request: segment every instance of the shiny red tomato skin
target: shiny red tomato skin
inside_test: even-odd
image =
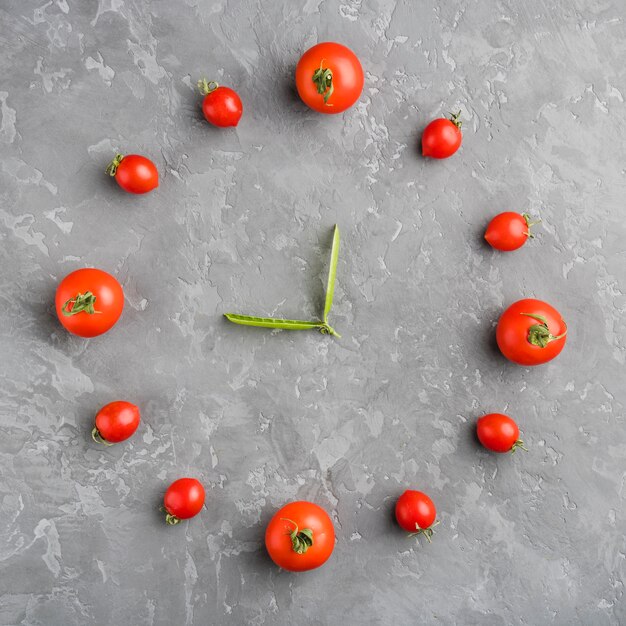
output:
[[[58,286],[55,298],[55,304],[56,312],[60,322],[70,333],[87,338],[98,336],[108,331],[118,320],[122,312],[124,304],[124,296],[121,286],[115,278],[106,272],[93,268],[86,268],[74,271],[65,277]],[[96,296],[95,309],[98,313],[90,314],[84,311],[72,316],[65,316],[62,311],[64,304],[69,300],[76,297],[78,293],[84,293],[90,291]]]
[[[95,426],[99,434],[106,442],[113,443],[118,443],[131,437],[136,431],[140,422],[140,412],[138,407],[130,402],[122,401],[114,401],[102,407],[95,417]]]
[[[542,301],[534,299],[523,299],[512,304],[501,316],[496,329],[496,337],[497,343],[503,355],[512,362],[525,366],[533,366],[545,363],[555,358],[562,350],[566,342],[566,336],[550,342],[544,348],[534,345],[528,341],[528,336],[530,327],[540,322],[526,314],[540,315],[546,318],[549,330],[553,336],[559,336],[567,332],[567,327],[559,312],[550,305]]]
[[[275,564],[284,569],[293,572],[305,571],[317,568],[324,564],[333,553],[335,542],[335,534],[332,522],[326,511],[314,503],[303,501],[295,501],[284,506],[272,517],[266,529],[265,540],[266,549]],[[299,529],[311,529],[313,533],[313,545],[303,554],[299,554],[293,550],[290,533],[295,528],[293,523],[297,524]]]
[[[364,84],[364,76],[361,64],[353,51],[341,44],[330,42],[322,42],[305,51],[297,65],[295,74],[296,86],[298,93],[303,102],[312,109],[323,114],[339,114],[354,105],[361,95]],[[332,71],[334,91],[325,104],[323,95],[318,92],[312,76],[321,66]]]
[[[485,236],[486,241],[494,248],[503,251],[512,251],[518,249],[524,245],[529,237],[529,226],[524,216],[514,212],[503,212],[493,218],[486,229]]]
[[[497,413],[483,415],[477,422],[477,435],[479,440],[484,447],[494,452],[501,453],[510,452],[513,448],[515,443],[519,441],[519,428],[513,419],[506,415]]]
[[[186,477],[174,481],[168,488],[164,497],[164,507],[167,513],[180,519],[188,519],[193,517],[199,513],[203,506],[205,501],[205,491],[202,484],[196,479]]]
[[[202,105],[203,113],[208,122],[218,127],[226,127],[237,126],[243,114],[243,105],[239,96],[233,89],[223,86],[219,86],[204,96]]]
[[[436,515],[436,509],[434,503],[427,495],[422,492],[414,490],[406,490],[400,497],[396,503],[395,512],[397,522],[404,530],[410,533],[414,533],[421,529],[422,530],[428,529],[435,523]]]
[[[124,156],[117,168],[115,175],[115,180],[122,189],[130,193],[137,194],[144,194],[158,187],[158,172],[156,167],[153,162],[144,156],[132,154]]]
[[[456,152],[461,145],[462,141],[462,133],[455,123],[448,119],[444,118],[440,118],[432,121],[425,127],[422,137],[422,156],[438,159],[448,158]]]

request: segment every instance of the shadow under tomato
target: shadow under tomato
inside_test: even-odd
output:
[[[410,139],[414,154],[419,158],[424,161],[433,160],[426,157],[424,157],[422,153],[422,139],[424,128],[421,128],[411,133]]]
[[[465,435],[462,440],[464,442],[469,446],[475,449],[484,450],[484,449],[478,437],[476,425],[477,421],[484,413],[479,414],[481,415],[472,414],[468,416],[467,421],[465,425]]]
[[[395,512],[396,503],[406,488],[407,489],[416,488],[408,484],[404,489],[399,489],[393,498],[389,498],[384,502],[382,506],[385,512],[385,518],[388,523],[388,530],[396,532],[404,533],[403,529],[398,525]]]
[[[496,324],[502,312],[498,309],[484,312],[481,316],[484,321],[480,326],[478,332],[468,332],[468,337],[474,337],[471,341],[475,348],[484,352],[485,356],[498,361],[503,364],[506,362],[498,346],[496,338]]]
[[[492,215],[484,220],[481,224],[481,226],[476,228],[474,234],[475,238],[480,242],[481,251],[488,252],[493,252],[494,250],[487,241],[484,236],[488,225],[493,217]]]
[[[149,501],[152,508],[151,516],[155,523],[166,528],[170,528],[166,522],[166,513],[164,507],[164,497],[167,487],[164,483],[154,487],[151,494]],[[187,521],[183,521],[177,526],[181,526]]]
[[[46,282],[38,291],[36,287],[30,286],[30,296],[20,302],[20,321],[28,324],[30,337],[55,345],[65,345],[71,341],[73,336],[66,331],[57,318],[55,306],[55,299],[57,284]],[[38,297],[34,296],[33,291],[38,292]],[[74,270],[68,269],[67,274]]]
[[[200,93],[195,80],[192,84],[193,89],[190,90],[187,85],[179,84],[178,93],[180,97],[181,105],[181,114],[184,115],[185,119],[192,123],[201,122],[206,123],[206,121],[202,109],[202,105],[204,96]]]
[[[280,100],[291,107],[301,108],[303,110],[308,110],[308,108],[302,101],[298,93],[295,80],[295,75],[296,65],[292,63],[291,65],[283,67],[280,72],[281,79],[280,82],[281,87],[278,94]]]

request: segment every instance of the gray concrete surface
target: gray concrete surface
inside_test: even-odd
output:
[[[1,257],[0,623],[29,625],[380,624],[593,624],[624,624],[626,476],[625,392],[626,272],[625,174],[626,5],[611,0],[414,2],[409,0],[309,0],[305,2],[4,0],[0,5],[0,253]],[[263,529],[276,508],[293,498],[312,499],[332,513],[338,537],[334,556],[321,570],[298,576],[277,570],[263,551]],[[367,84],[358,105],[343,115],[324,117],[310,111],[298,100],[291,77],[300,54],[311,45],[330,38],[352,47],[363,62]],[[525,295],[553,302],[569,323],[569,342],[557,361],[526,370],[503,361],[494,345],[494,325],[504,306]],[[67,335],[54,317],[53,294],[62,276],[83,266],[97,266],[118,276],[127,297],[122,319],[109,335],[89,341]],[[228,325],[222,312],[315,316],[320,308],[332,227],[337,221],[343,235],[332,324],[344,337],[339,341],[313,333],[274,333]],[[434,498],[441,522],[431,546],[407,539],[392,520],[394,500],[406,487],[422,488]],[[503,210],[529,211],[545,220],[537,239],[515,254],[495,254],[480,239],[490,216]],[[243,96],[245,114],[237,130],[215,130],[203,121],[193,84],[202,75],[231,85]],[[100,406],[117,398],[139,403],[144,423],[132,441],[106,450],[89,440],[93,417]],[[153,159],[161,172],[161,188],[146,197],[126,196],[102,171],[117,150],[143,153]],[[519,420],[529,453],[498,457],[481,450],[473,435],[475,418],[487,411],[506,411]],[[206,508],[197,519],[167,528],[158,509],[166,484],[183,474],[200,477],[208,489]],[[447,162],[424,161],[416,147],[427,120],[460,108],[464,121],[464,146]]]

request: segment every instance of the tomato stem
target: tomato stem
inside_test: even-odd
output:
[[[431,539],[434,534],[433,527],[439,524],[439,520],[436,520],[430,527],[426,528],[421,528],[417,523],[415,524],[416,528],[416,532],[411,533],[407,536],[412,537],[417,536],[421,533],[425,536],[429,543],[432,543]]]
[[[290,536],[292,544],[292,549],[298,554],[305,554],[310,547],[313,546],[313,532],[311,529],[307,528],[299,530],[298,525],[293,520],[286,518],[279,518],[283,521],[288,522],[294,525],[294,529],[286,533]]]
[[[111,442],[109,442],[103,438],[96,426],[92,430],[92,438],[96,443],[101,444],[108,446],[111,446],[115,444]]]
[[[459,112],[455,114],[453,113],[449,113],[450,117],[450,120],[457,128],[461,129],[462,125],[462,120],[460,120],[461,111],[457,111]]]
[[[547,324],[547,319],[543,316],[538,314],[522,313],[519,314],[538,320],[541,324],[534,324],[529,327],[527,341],[533,345],[544,348],[551,342],[562,338],[566,336],[567,329],[561,334],[557,336],[552,335]]]
[[[202,95],[206,95],[217,89],[220,85],[215,81],[209,81],[205,78],[201,78],[203,79],[198,80],[197,85]]]
[[[524,445],[524,444],[523,440],[519,439],[514,442],[514,443],[511,449],[511,453],[515,453],[515,452],[518,448],[528,452],[528,450]]]
[[[312,79],[316,87],[318,94],[323,95],[324,104],[328,106],[333,106],[332,104],[328,104],[328,100],[332,95],[334,91],[333,78],[332,70],[322,67],[325,59],[321,59],[320,66],[314,73]]]
[[[89,314],[98,314],[102,312],[94,310],[94,305],[96,301],[96,297],[92,292],[88,291],[83,294],[79,293],[73,298],[68,299],[64,304],[62,308],[62,314],[65,316],[72,316],[82,312],[85,312]]]
[[[175,525],[181,522],[181,519],[169,513],[167,513],[166,518],[166,524],[171,525]]]
[[[531,216],[527,213],[523,213],[522,216],[524,219],[528,228],[528,230],[524,233],[527,237],[532,238],[536,237],[535,236],[531,231],[531,227],[535,225],[539,224],[543,221],[540,219],[538,220],[533,222]]]
[[[105,171],[109,176],[114,177],[116,174],[118,168],[125,156],[119,153],[115,155],[114,159],[110,162]]]

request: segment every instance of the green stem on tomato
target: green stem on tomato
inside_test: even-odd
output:
[[[94,427],[92,430],[92,438],[96,443],[101,444],[108,446],[111,446],[115,444],[104,439],[97,428],[98,427]]]
[[[125,156],[119,153],[115,155],[114,159],[110,162],[105,171],[109,176],[114,177],[116,174],[118,168]]]
[[[415,524],[416,528],[416,532],[410,533],[409,537],[419,536],[417,535],[422,534],[425,536],[429,543],[433,543],[431,540],[434,534],[433,527],[439,524],[439,520],[436,520],[430,527],[426,528],[421,528],[417,523]]]
[[[527,452],[528,452],[528,450],[525,446],[523,440],[519,439],[514,442],[514,443],[510,451],[511,453],[515,453],[516,449],[521,449]]]
[[[205,78],[201,78],[203,79],[198,80],[197,85],[202,95],[206,95],[217,89],[220,85],[215,81],[209,81]]]
[[[540,219],[538,220],[533,222],[531,216],[527,213],[523,213],[522,216],[524,219],[526,223],[528,229],[524,234],[528,236],[530,238],[534,238],[535,236],[531,231],[531,227],[535,225],[539,224],[543,221]]]
[[[83,294],[79,293],[73,298],[68,299],[64,304],[61,310],[63,315],[67,317],[75,315],[82,312],[85,312],[89,314],[98,314],[102,312],[96,311],[94,307],[96,301],[96,297],[92,292],[88,291]],[[68,307],[72,304],[71,308]]]
[[[453,113],[449,113],[450,117],[450,120],[457,128],[461,129],[462,125],[462,120],[460,120],[461,111],[457,111],[459,112],[455,114]]]
[[[294,525],[294,529],[288,532],[292,543],[292,549],[298,554],[305,554],[310,547],[313,546],[313,530],[306,528],[299,530],[298,525],[293,520],[286,518],[279,518],[283,521],[286,521]]]
[[[519,313],[537,320],[540,322],[540,324],[534,324],[529,327],[527,340],[533,345],[544,348],[551,342],[566,337],[567,329],[561,334],[557,336],[552,335],[547,324],[547,319],[543,316],[538,314],[524,313]]]
[[[175,525],[181,522],[181,519],[169,513],[167,513],[166,518],[166,524],[171,525]]]
[[[312,79],[316,87],[318,94],[323,95],[324,104],[328,106],[332,106],[332,104],[328,104],[328,100],[332,95],[334,91],[333,78],[332,70],[323,67],[324,61],[326,59],[321,59],[320,66],[314,73]]]

